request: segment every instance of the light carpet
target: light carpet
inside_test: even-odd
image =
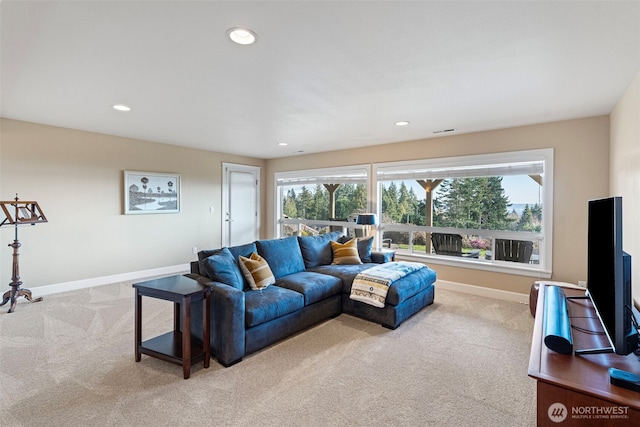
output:
[[[419,312],[394,331],[348,315],[340,315],[248,357],[228,369],[212,360],[209,370],[198,364],[187,381],[182,378],[182,367],[143,355],[141,363],[134,362],[134,290],[128,282],[45,296],[44,302],[30,303],[21,298],[14,313],[8,314],[4,305],[0,314],[0,426],[180,426],[184,425],[259,426],[535,426],[535,381],[526,376],[533,324],[527,305],[436,289],[436,302]],[[143,297],[143,340],[164,333],[172,328],[173,308],[169,302]]]

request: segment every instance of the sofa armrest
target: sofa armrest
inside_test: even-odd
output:
[[[201,274],[200,269],[200,265],[198,261],[191,261],[190,264],[190,273],[193,274],[199,275]]]
[[[192,274],[188,276],[211,288],[211,310],[210,314],[211,330],[210,339],[212,353],[222,365],[229,366],[242,360],[245,350],[245,292],[225,284],[213,281],[206,277]],[[202,337],[201,322],[192,322],[191,333],[197,337]],[[195,312],[191,318],[197,318]],[[192,305],[193,313],[196,308]]]
[[[390,262],[395,260],[395,251],[387,250],[383,250],[385,251],[372,251],[371,254],[371,259],[373,263],[384,264],[382,263]]]

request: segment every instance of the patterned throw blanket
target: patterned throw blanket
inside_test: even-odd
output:
[[[366,270],[358,274],[354,279],[351,290],[350,299],[356,300],[365,303],[384,309],[388,288],[397,280],[413,272],[425,267],[425,265],[417,262],[391,262],[378,265]]]

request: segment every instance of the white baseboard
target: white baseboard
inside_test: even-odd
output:
[[[184,264],[126,273],[55,284],[31,288],[34,297],[42,296],[86,288],[128,281],[136,281],[156,277],[177,274],[184,274],[189,272],[189,264]],[[437,280],[436,287],[449,290],[481,296],[522,303],[528,304],[529,299],[529,295],[454,282],[441,280]]]
[[[529,304],[529,294],[525,294],[477,286],[442,280],[437,280],[435,284],[436,288],[436,293],[438,288],[476,295],[486,297],[521,303],[525,304]]]
[[[190,268],[188,264],[184,264],[132,272],[100,277],[48,285],[38,287],[30,288],[34,297],[42,296],[86,288],[128,281],[135,281],[155,277],[188,273]]]

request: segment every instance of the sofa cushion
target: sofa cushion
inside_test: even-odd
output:
[[[426,289],[434,283],[436,279],[436,272],[428,267],[416,271],[394,282],[389,288],[386,298],[386,303],[392,305],[397,305],[414,296]],[[359,265],[338,266],[334,265],[324,266],[319,266],[312,269],[313,272],[335,276],[341,278],[343,285],[343,293],[348,294],[351,292],[351,286],[356,275],[361,272],[379,264],[361,264]]]
[[[360,238],[357,239],[357,245],[358,251],[360,258],[363,263],[368,263],[372,262],[371,254],[373,243],[373,235],[368,237]]]
[[[342,236],[341,232],[338,231],[316,236],[299,236],[298,240],[304,262],[306,268],[311,268],[320,265],[326,265],[331,264],[333,257],[333,253],[331,248],[330,241],[337,241]]]
[[[207,272],[205,264],[205,260],[210,256],[218,254],[218,253],[223,249],[219,248],[218,249],[208,250],[202,250],[197,253],[198,258],[199,270],[202,274],[206,274]]]
[[[373,242],[373,236],[368,236],[370,237],[357,238],[357,243],[358,253],[362,262],[364,263],[368,263],[372,262],[371,254],[372,250]],[[336,240],[340,243],[345,243],[353,239],[353,237],[343,236]]]
[[[344,265],[336,265],[318,266],[311,269],[308,271],[334,276],[340,278],[343,284],[343,293],[350,293],[351,289],[351,285],[356,275],[361,272],[367,269],[379,265],[377,264],[362,263],[364,264]]]
[[[237,261],[240,256],[249,257],[253,253],[257,253],[257,248],[255,242],[250,243],[242,245],[227,247],[236,260]]]
[[[386,301],[393,305],[398,305],[430,287],[436,280],[436,272],[427,267],[416,271],[396,281],[389,289]]]
[[[236,261],[239,256],[249,257],[253,252],[257,252],[256,243],[254,242],[248,244],[236,246],[228,247],[227,248],[231,253]],[[221,249],[212,249],[210,250],[202,250],[198,252],[198,260],[201,261],[221,251]]]
[[[362,264],[358,253],[356,240],[351,240],[345,243],[340,243],[332,241],[330,242],[333,253],[333,265],[358,264]]]
[[[244,281],[243,276],[232,254],[227,248],[223,248],[201,261],[204,272],[210,279],[233,287],[242,291],[244,287]]]
[[[251,289],[256,290],[263,289],[270,285],[275,283],[275,279],[267,261],[256,253],[252,253],[250,257],[239,256],[239,265],[241,270]]]
[[[304,299],[303,295],[297,292],[277,286],[270,286],[262,290],[252,290],[245,292],[245,324],[247,328],[252,327],[304,308]]]
[[[342,292],[342,280],[338,277],[306,271],[303,271],[282,277],[275,282],[277,286],[293,290],[304,295],[304,300],[305,306],[311,304]]]
[[[268,263],[276,279],[291,274],[305,270],[305,266],[299,244],[296,236],[286,237],[286,238],[263,240],[256,241],[258,252]]]
[[[254,242],[249,244],[229,247],[226,248],[231,254],[237,265],[239,255],[240,256],[249,257],[253,253],[258,251]],[[217,254],[225,248],[218,249],[204,250],[199,251],[197,255],[198,255],[199,268],[200,272],[206,272],[206,268],[204,264],[204,260],[212,255]],[[243,284],[243,288],[248,288],[248,284],[240,272]]]

